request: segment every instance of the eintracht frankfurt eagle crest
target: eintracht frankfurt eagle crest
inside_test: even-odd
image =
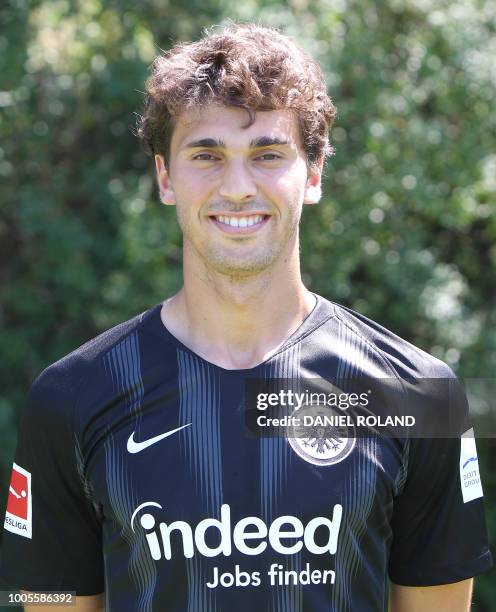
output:
[[[301,425],[288,427],[288,442],[296,453],[307,462],[320,466],[328,466],[336,464],[344,460],[352,451],[355,445],[355,431],[352,425],[339,426],[325,425],[333,415],[338,415],[338,411],[328,406],[316,406],[308,405],[294,412],[292,416],[297,416]],[[305,422],[311,422],[311,425],[304,425]]]

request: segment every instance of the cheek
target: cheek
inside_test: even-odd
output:
[[[292,171],[281,174],[275,181],[274,188],[280,193],[290,197],[293,200],[303,197],[307,176],[306,166],[301,164],[296,164],[291,170]]]
[[[274,196],[281,204],[283,208],[289,208],[293,210],[300,208],[303,202],[305,184],[300,180],[289,179],[287,176],[278,181],[274,188]]]
[[[195,173],[181,172],[176,175],[175,179],[174,188],[177,198],[183,202],[187,203],[189,208],[199,208],[210,196],[212,185],[212,181],[206,176],[199,173]]]
[[[176,205],[178,208],[178,217],[185,218],[195,215],[198,211],[204,198],[205,192],[201,184],[196,180],[178,180],[174,186],[174,190],[176,198]]]

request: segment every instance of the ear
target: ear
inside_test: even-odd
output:
[[[164,160],[162,155],[155,155],[156,173],[161,202],[166,205],[175,205],[176,201],[169,174],[165,166]]]
[[[320,158],[315,164],[311,166],[308,172],[308,175],[304,193],[304,204],[316,204],[320,201],[322,193],[321,190],[321,179],[324,159]]]

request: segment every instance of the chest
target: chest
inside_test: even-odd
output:
[[[403,461],[401,445],[395,440],[379,438],[290,440],[284,437],[254,437],[247,431],[242,392],[222,387],[184,392],[179,387],[153,385],[140,397],[139,409],[134,409],[129,395],[114,398],[92,423],[93,446],[86,458],[86,477],[91,484],[95,499],[102,509],[106,520],[120,530],[132,529],[133,517],[139,516],[143,508],[150,507],[158,519],[168,522],[179,520],[195,525],[207,518],[220,519],[222,505],[229,505],[231,527],[248,516],[260,518],[268,527],[280,516],[294,517],[304,525],[316,517],[331,517],[337,504],[342,508],[342,521],[357,524],[373,520],[386,530],[392,507],[394,489]],[[315,456],[329,457],[328,461],[314,461]]]

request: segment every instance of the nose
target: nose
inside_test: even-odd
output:
[[[219,195],[224,199],[236,202],[244,202],[250,200],[256,196],[257,189],[249,170],[241,160],[232,160],[226,164],[223,172],[219,189]]]

